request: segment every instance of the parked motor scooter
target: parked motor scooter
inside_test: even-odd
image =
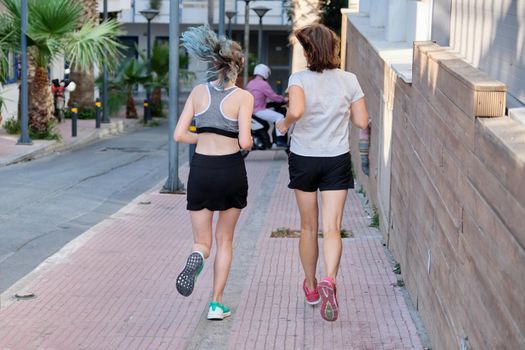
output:
[[[71,92],[76,89],[76,84],[68,78],[65,78],[60,81],[57,79],[52,79],[52,91],[54,99],[54,115],[58,122],[62,122],[64,120],[65,108],[65,91]],[[65,72],[66,77],[69,75],[69,71],[67,68]]]

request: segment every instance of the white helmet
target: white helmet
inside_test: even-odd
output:
[[[259,64],[255,66],[254,71],[254,75],[259,75],[262,77],[266,80],[268,79],[271,73],[271,71],[269,67],[264,64]]]

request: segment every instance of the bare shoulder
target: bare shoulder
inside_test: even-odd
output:
[[[252,94],[246,90],[239,88],[237,92],[237,96],[238,96],[240,100],[253,103],[254,99]]]
[[[198,96],[206,92],[206,84],[197,84],[192,90],[191,95],[194,95]]]

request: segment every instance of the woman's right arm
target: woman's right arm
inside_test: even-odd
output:
[[[189,131],[190,126],[195,113],[192,100],[196,89],[193,89],[185,104],[184,108],[179,118],[176,128],[174,132],[174,137],[175,141],[190,144],[196,144],[198,139],[198,135]]]
[[[350,118],[352,123],[357,127],[363,129],[367,128],[369,123],[369,119],[364,97],[352,103],[350,107],[351,114]]]
[[[252,94],[246,91],[243,91],[244,95],[239,110],[238,118],[239,132],[239,144],[241,148],[246,150],[250,150],[253,144],[253,140],[251,134],[251,120],[253,112],[254,104],[254,99]]]

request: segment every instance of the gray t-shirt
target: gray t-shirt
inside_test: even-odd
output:
[[[349,152],[350,105],[364,96],[364,95],[356,77],[353,73],[347,72],[340,69],[330,69],[319,73],[308,70],[297,72],[291,75],[288,86],[296,85],[303,89],[305,96],[305,110],[303,116],[295,125],[291,140],[291,152],[302,156],[333,157]]]

